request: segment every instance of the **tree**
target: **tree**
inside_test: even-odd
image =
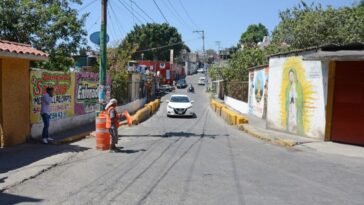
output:
[[[286,43],[293,47],[298,49],[316,46],[320,46],[326,44],[342,44],[359,41],[360,42],[364,41],[364,6],[360,5],[352,7],[345,7],[336,9],[332,7],[329,7],[325,9],[320,5],[316,5],[314,4],[308,5],[302,1],[300,5],[284,11],[280,13],[281,22],[278,25],[273,32],[273,42],[278,43]]]
[[[207,56],[212,56],[217,54],[217,52],[213,49],[207,49],[206,52]]]
[[[185,49],[189,50],[189,48],[182,42],[182,38],[175,27],[173,27],[166,23],[161,24],[153,23],[147,23],[149,24],[138,25],[134,26],[133,30],[127,34],[122,44],[123,47],[125,42],[127,42],[138,46],[138,50],[132,55],[133,59],[141,59],[141,54],[144,53],[144,60],[160,60],[165,61],[169,60],[170,56],[170,49],[174,49],[174,53],[176,54],[180,53],[181,49]]]
[[[260,24],[255,24],[249,25],[246,31],[241,35],[240,42],[241,43],[245,45],[252,45],[257,44],[257,43],[262,41],[264,37],[264,36],[268,36],[268,30],[263,24],[259,23]]]
[[[40,1],[28,0],[2,0],[0,4],[0,38],[6,40],[30,44],[37,49],[47,52],[49,55],[49,61],[37,65],[50,70],[67,70],[72,63],[71,53],[76,53],[78,48],[85,43],[86,32],[83,28],[87,14],[79,17],[76,9],[70,8],[70,3],[82,4],[82,0],[44,0]]]

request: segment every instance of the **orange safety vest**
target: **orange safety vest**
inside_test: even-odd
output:
[[[105,111],[107,111],[106,114],[107,117],[106,122],[106,128],[111,128],[112,122],[111,117],[110,119],[110,114],[111,110],[115,110],[116,114],[116,116],[115,117],[119,119],[120,118],[120,114],[118,114],[114,107],[110,106],[112,107],[110,107]],[[115,123],[115,127],[118,128],[119,126],[119,124],[118,119]]]

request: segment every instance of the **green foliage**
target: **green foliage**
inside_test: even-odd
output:
[[[280,43],[286,43],[293,47],[298,49],[335,43],[338,44],[343,44],[353,42],[364,42],[364,6],[345,7],[336,9],[331,7],[325,9],[320,5],[316,5],[314,4],[308,5],[302,1],[300,5],[284,11],[280,13],[281,22],[279,24],[275,29],[273,33],[273,42]]]
[[[217,54],[217,52],[213,49],[207,49],[206,52],[207,57],[208,56]]]
[[[28,0],[2,0],[0,3],[0,38],[6,40],[30,44],[36,48],[49,53],[49,61],[39,64],[42,68],[54,70],[66,70],[73,63],[70,55],[77,52],[78,47],[85,42],[86,31],[82,29],[87,15],[84,15],[79,18],[76,10],[70,7],[70,3],[74,3],[81,4],[81,0],[44,0],[40,1]]]
[[[259,23],[260,24],[255,24],[249,25],[246,31],[241,35],[240,42],[241,43],[245,45],[252,45],[257,44],[257,43],[262,41],[264,37],[264,36],[268,36],[268,30],[263,24]]]
[[[234,53],[232,57],[229,61],[229,68],[224,70],[224,79],[228,81],[235,80],[247,81],[248,79],[248,68],[253,67],[258,65],[262,65],[266,63],[266,59],[264,51],[261,49],[253,47],[248,47],[243,50],[235,53]]]
[[[119,104],[124,104],[128,103],[128,87],[129,89],[128,73],[126,69],[115,72],[112,75],[112,82],[111,97],[117,99],[117,100]]]
[[[117,99],[119,103],[124,104],[128,102],[128,95],[129,79],[127,69],[127,64],[132,58],[132,56],[138,48],[138,46],[134,44],[129,43],[126,39],[117,47],[107,49],[108,69],[111,74],[112,78],[112,90],[111,94],[112,98]]]
[[[248,81],[248,69],[256,66],[268,64],[268,56],[274,54],[289,51],[289,47],[277,45],[276,44],[272,44],[264,49],[256,47],[247,47],[234,53],[229,61],[227,66],[221,69],[221,74],[222,78],[226,81]]]
[[[221,74],[220,70],[224,69],[222,68],[220,68],[220,66],[216,64],[213,64],[213,65],[209,67],[208,71],[208,75],[209,75],[212,81],[218,80],[220,78],[218,77],[222,75]]]
[[[136,25],[131,32],[126,35],[124,42],[123,40],[122,47],[127,42],[133,45],[137,45],[139,50],[145,50],[149,49],[163,46],[163,49],[157,49],[146,51],[138,52],[134,53],[132,56],[133,59],[141,59],[141,53],[144,52],[144,60],[157,60],[168,61],[170,57],[169,49],[174,49],[174,53],[176,54],[180,53],[181,49],[185,49],[190,50],[187,46],[182,43],[182,39],[181,34],[179,34],[176,28],[169,25],[165,23],[161,24],[153,23],[149,23],[141,25]],[[165,46],[170,45],[172,46]]]
[[[117,73],[126,69],[128,61],[132,60],[132,57],[135,53],[138,48],[138,45],[129,43],[128,41],[124,39],[123,41],[118,47],[114,48],[108,48],[107,51],[108,63],[108,67],[112,74],[113,73]]]

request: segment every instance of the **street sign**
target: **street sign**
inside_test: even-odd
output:
[[[97,45],[100,45],[100,32],[99,31],[92,33],[90,36],[90,38],[91,42],[92,42]],[[106,35],[106,43],[110,42],[109,41],[109,35]]]

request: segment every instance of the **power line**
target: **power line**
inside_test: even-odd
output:
[[[170,0],[167,0],[167,2],[172,10],[173,10],[172,13],[181,23],[182,25],[186,25],[187,26],[192,30],[194,29],[191,27],[190,26],[179,13],[175,7],[173,5]]]
[[[153,22],[155,22],[148,14],[148,13],[143,10],[135,1],[131,0],[130,0],[141,12],[145,15]]]
[[[181,0],[179,0],[179,2],[182,8],[189,19],[196,28],[198,28],[198,27],[191,17],[187,11],[187,10],[183,4]]]
[[[133,12],[120,0],[119,1],[119,2],[127,11],[141,23],[143,23],[143,21],[137,16],[135,16]],[[142,15],[142,18],[144,18],[144,21],[145,19]]]
[[[155,0],[153,0],[154,3],[160,13],[166,22],[169,24],[168,20],[167,19],[158,5]]]
[[[117,27],[121,34],[122,33],[124,32],[127,33],[123,26],[121,26],[123,25],[119,23],[120,24],[116,24],[120,26],[117,26]],[[113,7],[110,5],[110,9],[115,18],[116,19],[117,19],[117,15]],[[116,21],[119,22],[121,21]]]
[[[152,48],[140,50],[139,50],[134,53],[144,52],[154,50],[156,50],[168,47],[177,45],[186,43],[187,42],[194,41],[192,40],[197,40],[200,38],[195,38],[197,39],[193,39],[186,41],[182,41],[171,44],[166,45]]]
[[[111,17],[110,12],[108,12],[108,16],[110,20],[111,24],[107,24],[112,26],[111,27],[113,31],[116,38],[117,38],[118,34],[118,33],[115,29],[115,27],[113,19]],[[110,7],[111,8],[112,8],[110,4],[110,2],[108,2],[108,4]]]
[[[90,3],[84,6],[78,10],[79,12],[85,9],[97,1],[98,0],[94,0],[90,2],[88,2]]]

